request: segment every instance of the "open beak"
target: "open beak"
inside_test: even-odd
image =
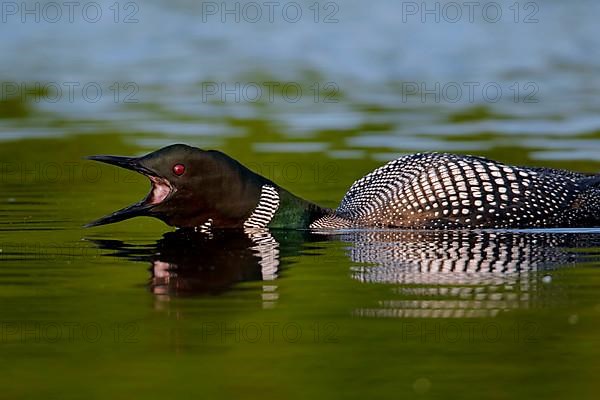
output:
[[[87,159],[102,162],[138,172],[148,177],[151,182],[151,189],[147,196],[142,200],[136,203],[121,209],[92,222],[88,223],[83,227],[93,227],[122,221],[133,217],[149,215],[152,208],[163,202],[174,192],[174,188],[167,179],[160,176],[155,172],[148,168],[142,165],[141,158],[101,155],[87,157]]]

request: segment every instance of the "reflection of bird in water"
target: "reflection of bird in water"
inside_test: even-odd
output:
[[[236,283],[246,281],[264,281],[263,290],[263,307],[270,307],[277,298],[277,286],[269,283],[277,277],[279,262],[278,244],[266,230],[247,232],[220,232],[210,235],[194,232],[177,232],[166,235],[158,242],[155,255],[152,259],[152,275],[150,286],[154,294],[164,296],[173,295],[189,295],[203,293],[217,294],[229,288]]]
[[[394,289],[400,300],[381,301],[379,308],[357,310],[357,314],[364,316],[428,317],[463,317],[492,316],[503,310],[536,306],[542,299],[545,284],[552,280],[550,273],[555,268],[584,260],[586,254],[582,249],[600,245],[600,236],[591,234],[531,233],[502,231],[488,232],[460,231],[396,231],[375,231],[371,232],[355,232],[341,235],[340,239],[351,243],[349,250],[350,258],[355,262],[364,264],[353,268],[352,277],[362,282],[401,285]],[[579,248],[575,252],[569,248]]]
[[[358,264],[351,268],[351,277],[366,284],[392,284],[391,299],[379,301],[379,307],[355,310],[356,315],[379,317],[465,317],[492,316],[503,310],[536,306],[542,301],[546,305],[545,290],[553,285],[543,285],[551,278],[548,274],[557,267],[581,261],[587,256],[583,249],[600,246],[600,236],[596,234],[534,233],[500,231],[490,232],[460,231],[350,231],[336,235],[320,235],[297,231],[271,231],[265,230],[194,232],[186,229],[167,234],[151,248],[130,246],[116,241],[97,241],[102,248],[117,250],[113,255],[135,260],[145,260],[151,263],[150,289],[158,296],[180,295],[219,294],[244,281],[263,281],[262,293],[263,307],[273,306],[278,298],[276,280],[288,257],[299,254],[309,243],[339,240],[346,243],[350,260]]]
[[[373,263],[377,267],[360,267],[353,273],[356,279],[366,282],[415,284],[443,284],[450,285],[468,283],[504,283],[506,278],[533,271],[546,266],[550,263],[567,263],[575,256],[560,249],[565,243],[564,237],[553,235],[527,234],[518,234],[506,232],[478,232],[456,231],[420,232],[365,232],[342,235],[340,239],[352,243],[350,250],[350,258],[356,262]]]
[[[110,255],[137,261],[148,261],[151,265],[150,290],[158,296],[181,296],[207,294],[217,295],[231,288],[237,283],[247,281],[263,281],[263,305],[267,307],[273,304],[277,297],[277,286],[273,281],[277,278],[280,268],[280,244],[267,229],[249,229],[245,231],[229,230],[217,230],[206,233],[183,229],[168,233],[153,246],[135,246],[114,240],[94,240],[100,248],[114,250]],[[296,231],[280,231],[278,236],[287,255],[292,255],[302,248],[301,244],[307,240],[307,233]]]

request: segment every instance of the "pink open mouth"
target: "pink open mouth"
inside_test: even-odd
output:
[[[150,192],[144,201],[144,205],[156,205],[161,203],[166,200],[169,195],[174,191],[172,186],[166,179],[158,177],[152,176],[148,176],[151,182],[152,187]]]
[[[135,171],[149,178],[151,185],[151,189],[144,199],[91,222],[85,225],[87,227],[99,226],[118,222],[140,216],[154,216],[159,214],[162,210],[155,210],[155,208],[168,201],[172,194],[178,190],[166,179],[162,177],[151,169],[143,165],[143,159],[132,157],[127,157],[103,155],[89,156],[88,159],[118,166],[127,169]]]

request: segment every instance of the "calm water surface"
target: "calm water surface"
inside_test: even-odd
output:
[[[224,396],[305,398],[309,396],[344,398],[404,396],[408,397],[445,398],[470,387],[461,397],[480,398],[494,392],[494,399],[535,396],[590,398],[597,388],[593,375],[597,371],[600,274],[600,230],[474,231],[423,232],[413,231],[348,231],[326,235],[318,232],[266,231],[203,234],[172,230],[158,222],[146,218],[97,229],[81,229],[82,223],[142,196],[148,185],[143,177],[77,161],[80,154],[119,143],[105,143],[105,137],[26,142],[42,158],[74,162],[74,174],[54,181],[37,181],[34,173],[9,175],[4,184],[12,197],[3,196],[0,226],[2,375],[7,398],[47,396],[51,398],[154,397],[181,395]],[[299,193],[335,199],[343,182],[316,185],[309,180]],[[11,159],[25,143],[6,144],[5,159]],[[309,169],[312,162],[299,157],[295,162]],[[133,149],[121,144],[123,154]]]
[[[515,164],[540,165],[592,172],[600,171],[600,38],[597,1],[539,2],[538,23],[421,23],[418,17],[402,24],[400,3],[385,0],[378,6],[356,1],[339,3],[338,24],[319,24],[308,18],[296,23],[221,23],[217,18],[203,22],[198,4],[186,1],[142,3],[136,24],[80,23],[0,24],[1,83],[96,82],[105,90],[100,102],[59,100],[2,94],[0,109],[0,378],[3,398],[190,398],[242,397],[247,398],[597,398],[600,348],[600,230],[473,231],[469,232],[347,231],[328,235],[317,232],[266,231],[204,235],[174,230],[157,221],[143,218],[95,229],[82,229],[83,224],[141,198],[150,186],[142,176],[81,160],[91,154],[139,155],[175,141],[223,151],[298,195],[333,208],[354,180],[400,154],[431,150],[476,154]],[[206,82],[231,85],[272,82],[300,84],[304,93],[299,102],[289,102],[277,90],[274,101],[205,97]],[[500,84],[504,95],[496,102],[462,96],[458,102],[407,93],[414,83],[433,86],[471,82]],[[114,101],[113,83],[135,83],[135,102]],[[533,86],[536,102],[523,101]],[[521,93],[514,98],[515,81]]]

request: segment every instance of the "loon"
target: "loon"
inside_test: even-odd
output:
[[[127,157],[100,155],[87,158],[136,171],[148,177],[151,183],[151,190],[143,200],[90,223],[86,227],[97,226],[117,222],[138,216],[152,216],[171,226],[201,230],[230,228],[239,229],[306,229],[329,230],[363,228],[447,229],[473,229],[482,228],[505,229],[567,227],[600,227],[600,175],[591,175],[559,169],[511,166],[481,157],[432,152],[403,156],[382,166],[355,182],[335,210],[326,208],[300,198],[268,179],[255,173],[224,153],[213,150],[204,150],[176,143],[141,157]]]

